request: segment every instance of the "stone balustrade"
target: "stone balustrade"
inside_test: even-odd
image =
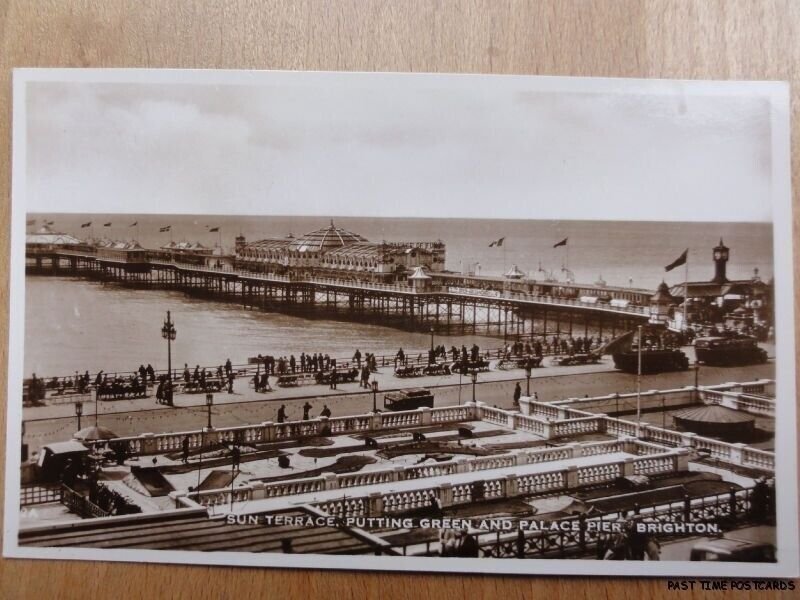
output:
[[[561,461],[591,455],[608,454],[622,451],[637,453],[636,447],[640,442],[631,439],[624,442],[614,440],[583,445],[575,443],[557,447],[536,448],[505,454],[471,458],[457,457],[450,461],[423,465],[393,467],[388,469],[342,474],[327,473],[317,477],[267,483],[255,482],[241,488],[234,488],[235,492],[247,500],[254,500],[312,493],[326,490],[343,489],[415,479],[489,470],[532,464]],[[230,488],[189,493],[184,496],[204,506],[213,506],[230,502]]]
[[[309,437],[377,431],[407,427],[468,421],[476,418],[475,406],[468,402],[463,406],[435,408],[425,407],[410,411],[387,412],[331,418],[321,417],[313,419],[281,423],[265,422],[260,424],[157,434],[144,433],[139,436],[114,438],[113,443],[127,443],[130,452],[140,455],[162,454],[181,451],[184,439],[188,437],[190,451],[223,443],[264,443]],[[102,447],[108,444],[108,440],[86,443],[90,446]]]
[[[707,386],[687,386],[680,388],[642,391],[639,395],[642,406],[646,408],[668,408],[696,402],[704,397],[711,398],[719,398],[718,393],[724,393],[748,395],[759,394],[770,394],[774,388],[774,381],[766,379],[747,382],[731,382]],[[582,398],[569,398],[548,403],[552,408],[563,407],[612,413],[626,408],[630,409],[630,402],[637,399],[636,392],[619,394],[615,393],[598,396]],[[542,416],[558,418],[549,413]]]
[[[639,427],[634,423],[605,416],[606,433],[624,432],[628,435],[640,438],[640,448],[647,449],[646,441],[650,440],[673,447],[682,447],[703,451],[713,458],[726,463],[748,467],[768,472],[774,472],[774,453],[749,447],[740,443],[729,443],[701,436],[691,432],[684,432],[668,430],[650,425],[643,425]],[[651,449],[647,452],[654,453],[657,447]]]
[[[657,456],[629,457],[619,461],[586,466],[572,466],[545,472],[521,475],[509,474],[494,478],[454,484],[448,483],[413,490],[376,492],[360,498],[354,497],[323,501],[315,505],[329,514],[345,517],[390,515],[430,506],[434,503],[442,507],[473,503],[477,501],[525,496],[555,491],[566,491],[580,487],[606,484],[622,476],[641,474],[653,475],[688,469],[688,450],[676,449]]]
[[[701,399],[708,403],[714,403],[732,409],[759,415],[769,416],[774,418],[775,414],[775,401],[769,398],[757,396],[742,392],[705,390],[700,393]]]

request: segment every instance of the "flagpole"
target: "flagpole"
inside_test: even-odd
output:
[[[638,337],[637,360],[637,399],[636,408],[637,430],[637,437],[640,436],[641,424],[641,386],[642,364],[642,325],[638,325]]]
[[[689,259],[688,248],[687,252],[685,264],[685,279],[684,290],[683,313],[683,331],[686,332],[688,328],[688,316],[687,309],[688,291],[689,269]]]

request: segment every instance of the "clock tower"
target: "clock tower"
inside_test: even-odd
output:
[[[713,257],[715,265],[715,275],[713,281],[714,283],[721,284],[727,282],[726,271],[726,264],[729,258],[729,248],[725,246],[722,239],[720,239],[719,245],[713,248]]]

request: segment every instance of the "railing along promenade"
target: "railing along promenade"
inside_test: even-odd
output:
[[[75,402],[76,398],[70,397],[77,394],[85,396],[96,388],[95,380],[96,374],[90,374],[91,381],[82,392],[78,392],[75,380],[84,375],[78,372],[71,375],[47,376],[38,378],[45,382],[46,391],[58,391],[56,395],[48,395],[46,399],[54,404]],[[398,365],[407,366],[428,366],[428,349],[405,352],[405,358],[402,363],[398,363],[396,354],[374,355],[377,368],[393,367]],[[232,371],[236,377],[251,377],[257,373],[264,374],[263,359],[260,364],[253,362],[232,364]],[[479,351],[479,358],[483,360],[499,360],[505,356],[505,348],[500,347]],[[324,372],[331,369],[301,370],[299,356],[296,356],[296,367],[294,371],[289,368],[281,374],[276,370],[270,377],[278,377],[282,375],[295,375],[306,373]],[[102,372],[110,381],[119,378],[126,380],[139,375],[138,371],[104,371]],[[347,369],[355,367],[359,364],[352,357],[331,357],[330,361],[335,361],[336,369]],[[183,369],[173,369],[172,380],[177,385],[183,381]],[[147,385],[154,385],[160,376],[167,375],[167,369],[154,369],[156,381],[148,380]],[[206,372],[215,373],[222,364],[199,367]],[[448,352],[448,359],[437,359],[438,362],[453,363]],[[552,352],[543,352],[543,356],[557,356]],[[361,365],[365,365],[365,358],[362,354]],[[78,399],[82,401],[92,399],[87,397]],[[194,373],[194,367],[190,367],[190,373]]]
[[[414,297],[428,295],[443,297],[503,300],[526,304],[588,309],[597,312],[630,316],[649,316],[647,306],[629,305],[625,306],[582,301],[578,298],[559,296],[532,294],[502,290],[439,285],[430,290],[423,291],[417,290],[408,285],[398,284],[387,284],[314,276],[289,276],[272,273],[262,273],[225,267],[201,266],[151,257],[138,257],[135,262],[176,269],[183,272],[226,277],[232,279],[272,282],[290,285],[295,284],[311,285],[353,291],[378,291]],[[59,257],[70,258],[82,258],[124,264],[129,262],[123,258],[115,260],[88,252],[56,249],[48,252]]]

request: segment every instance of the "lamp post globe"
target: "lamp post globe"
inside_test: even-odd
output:
[[[530,398],[530,381],[532,373],[532,368],[529,360],[525,365],[526,385],[526,396]]]
[[[76,430],[80,431],[81,427],[81,417],[83,413],[83,403],[81,402],[76,402],[75,405],[75,413],[77,417],[77,421],[78,429]]]

